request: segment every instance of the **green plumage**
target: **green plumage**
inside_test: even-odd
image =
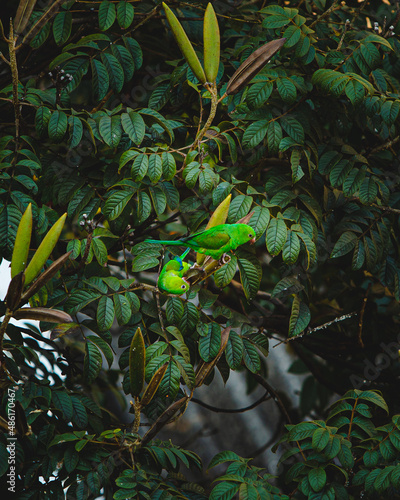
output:
[[[188,271],[191,265],[183,261],[181,257],[176,257],[165,264],[158,278],[158,288],[163,292],[172,294],[181,295],[187,291],[190,286],[189,282],[185,280],[184,276]],[[184,257],[187,252],[185,252]]]
[[[202,254],[208,255],[217,260],[225,253],[236,249],[241,245],[250,242],[255,243],[255,233],[252,227],[246,224],[222,224],[201,232],[195,233],[187,237],[172,241],[160,240],[145,240],[150,243],[156,243],[165,245],[186,246]]]

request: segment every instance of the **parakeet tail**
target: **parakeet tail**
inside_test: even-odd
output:
[[[166,240],[153,240],[149,239],[144,241],[146,243],[150,243],[164,245],[178,246],[182,246],[184,244],[179,240],[168,241]]]
[[[181,260],[183,260],[189,252],[191,250],[189,246],[181,256],[180,255]]]

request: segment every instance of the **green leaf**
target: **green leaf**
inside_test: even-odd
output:
[[[327,445],[329,441],[330,435],[329,431],[325,428],[319,428],[314,431],[312,438],[312,448],[319,452],[322,452],[323,450]]]
[[[82,121],[77,117],[72,115],[68,117],[69,131],[69,139],[68,141],[71,148],[73,148],[77,147],[80,143],[82,139],[83,135],[83,128]]]
[[[118,61],[123,69],[124,73],[125,81],[127,82],[131,80],[133,76],[135,69],[135,65],[131,54],[127,48],[121,45],[113,44],[111,48],[112,53]]]
[[[378,189],[377,185],[372,177],[366,177],[363,182],[359,190],[359,195],[360,201],[364,204],[368,205],[374,202],[378,193]]]
[[[150,216],[151,212],[151,201],[149,196],[146,192],[140,191],[138,193],[138,198],[137,213],[139,221],[142,222],[148,218]]]
[[[131,305],[129,299],[125,295],[121,294],[115,294],[113,297],[114,307],[115,313],[118,323],[120,326],[124,325],[128,323],[132,315]]]
[[[35,126],[37,133],[38,131],[39,136],[43,137],[47,133],[48,129],[48,124],[51,116],[51,112],[50,109],[45,106],[41,106],[37,108],[35,116]]]
[[[156,187],[151,186],[149,189],[150,194],[154,208],[155,211],[157,215],[158,216],[162,215],[165,211],[167,203],[167,201],[166,196],[164,192],[159,186],[154,186]],[[150,163],[149,166],[150,168]]]
[[[292,180],[293,184],[299,181],[304,175],[303,169],[300,165],[301,155],[301,151],[295,149],[295,150],[292,151],[290,160],[291,164],[292,176]]]
[[[286,25],[290,22],[290,18],[285,15],[279,14],[275,14],[277,15],[272,15],[263,20],[262,25],[263,27],[267,29],[271,29],[280,28]]]
[[[68,39],[70,37],[72,25],[72,15],[70,11],[61,11],[55,16],[53,24],[53,33],[54,39],[57,45],[61,45],[65,43]]]
[[[207,468],[207,470],[208,470],[220,464],[227,462],[236,462],[236,461],[240,462],[244,459],[242,459],[235,453],[231,451],[223,451],[214,456]]]
[[[256,239],[260,238],[265,231],[267,227],[270,220],[270,213],[268,209],[264,207],[256,206],[253,210],[253,215],[248,223],[254,230],[256,235]]]
[[[135,67],[136,69],[140,69],[142,65],[143,59],[142,51],[138,42],[134,39],[130,37],[126,37],[122,36],[123,40],[126,46],[126,47],[130,52],[134,61]]]
[[[178,324],[182,317],[184,312],[184,307],[181,299],[177,298],[169,298],[166,305],[166,314],[168,322],[173,325]]]
[[[111,116],[105,115],[107,116],[102,116],[99,122],[99,130],[100,134],[104,141],[107,145],[113,148],[117,147],[121,139],[122,134],[121,123],[121,118],[117,115]]]
[[[162,170],[163,176],[165,180],[169,180],[173,179],[176,173],[176,163],[174,158],[172,154],[167,152],[163,152],[161,156],[162,166]]]
[[[139,147],[143,140],[145,133],[145,124],[140,114],[132,111],[128,111],[127,113],[122,113],[121,118],[121,123],[124,130],[132,141]]]
[[[249,340],[243,338],[243,358],[245,365],[252,373],[256,373],[261,370],[261,366],[260,357],[256,348]]]
[[[285,277],[276,284],[274,288],[272,293],[272,297],[278,297],[282,295],[285,296],[296,293],[300,291],[304,288],[301,284],[296,278],[290,277]]]
[[[157,111],[163,108],[170,98],[171,94],[171,87],[170,83],[164,83],[157,86],[153,91],[149,99],[148,104],[149,108],[153,109]]]
[[[278,152],[280,143],[282,139],[283,135],[281,125],[276,121],[269,121],[267,129],[267,141],[270,154]]]
[[[187,351],[187,355],[186,359],[180,356],[173,356],[173,360],[176,364],[185,383],[189,389],[194,389],[196,376],[192,365],[190,363],[190,358],[189,351],[185,345]],[[176,340],[172,342],[177,342]]]
[[[386,100],[388,101],[384,102],[381,108],[380,114],[385,123],[389,125],[389,126],[393,124],[396,120],[398,116],[400,108],[400,101],[396,100],[397,101],[392,101]]]
[[[93,238],[91,243],[96,259],[100,265],[104,266],[107,262],[108,256],[108,252],[106,247],[102,240],[98,238]]]
[[[84,367],[83,374],[86,383],[90,384],[92,382],[96,379],[102,367],[102,357],[100,352],[96,345],[89,341],[90,342],[86,342],[85,349]]]
[[[62,411],[64,417],[67,422],[71,421],[73,414],[73,406],[71,398],[68,393],[57,391],[52,391],[52,400],[54,407]],[[100,358],[101,360],[101,356],[99,352]]]
[[[242,140],[242,147],[245,149],[251,149],[257,146],[264,138],[267,133],[268,127],[268,120],[259,120],[250,124],[243,135]]]
[[[95,344],[103,353],[107,361],[109,368],[110,368],[113,362],[114,358],[113,352],[111,348],[106,341],[102,338],[97,336],[91,335],[86,337],[86,339]]]
[[[300,240],[296,233],[290,230],[287,233],[287,238],[282,250],[282,255],[283,261],[287,264],[295,264],[298,258],[301,246],[300,244]]]
[[[292,104],[296,99],[297,95],[297,91],[295,86],[289,78],[278,78],[276,81],[278,91],[283,101]]]
[[[374,391],[370,390],[368,391],[358,391],[357,394],[358,398],[361,399],[368,401],[372,403],[386,411],[386,413],[389,413],[389,410],[387,404],[381,394],[377,391]]]
[[[201,336],[199,342],[199,353],[201,357],[205,362],[209,362],[213,360],[217,355],[219,351],[221,344],[221,328],[218,324],[214,323],[209,323],[207,329],[207,333],[205,336]]]
[[[223,482],[215,486],[211,492],[208,500],[230,500],[234,498],[240,487],[240,483],[235,483]]]
[[[121,28],[126,29],[132,24],[134,16],[134,10],[133,6],[129,3],[125,1],[119,1],[117,7],[117,19],[119,24]]]
[[[346,84],[345,88],[345,92],[347,96],[353,105],[357,105],[358,104],[363,100],[365,95],[364,88],[361,83],[360,83],[356,80],[351,80]]]
[[[224,265],[216,271],[213,275],[217,286],[220,288],[226,287],[231,281],[236,273],[237,267],[237,258],[233,255],[228,263]]]
[[[92,87],[94,96],[98,100],[102,100],[105,96],[109,88],[109,78],[107,70],[103,63],[94,58],[91,60],[92,80]]]
[[[103,213],[108,220],[114,220],[121,214],[123,210],[129,202],[134,194],[134,191],[121,190],[113,193],[106,201],[103,209]]]
[[[100,293],[92,291],[87,290],[83,290],[77,289],[78,290],[73,290],[66,302],[66,310],[69,314],[74,315],[85,307],[92,302],[98,299],[101,295]]]
[[[340,257],[352,251],[356,244],[358,239],[355,233],[348,231],[341,235],[339,239],[336,243],[333,249],[331,254],[331,258],[335,258]]]
[[[280,218],[271,219],[267,230],[266,237],[266,242],[268,251],[273,255],[277,255],[282,249],[286,241],[287,237],[287,227],[284,220]]]
[[[259,497],[258,492],[256,488],[253,484],[249,484],[244,482],[240,485],[239,492],[240,499],[247,500],[257,500],[261,497]]]
[[[290,338],[298,335],[303,332],[308,325],[310,321],[311,317],[310,311],[308,307],[305,303],[300,300],[300,298],[296,295],[293,300],[291,314],[289,324],[289,330],[288,334]]]
[[[102,53],[101,56],[102,61],[107,71],[111,88],[116,92],[119,93],[122,89],[124,82],[124,72],[121,65],[116,57],[111,54],[107,53]]]
[[[178,367],[175,363],[169,363],[159,387],[158,392],[162,397],[167,397],[171,402],[175,399],[177,394],[179,390],[180,384],[181,373]]]
[[[225,356],[228,363],[231,369],[235,370],[240,368],[242,361],[244,348],[243,346],[243,342],[240,336],[234,331],[230,331],[229,338],[226,347],[225,352]]]
[[[87,427],[88,423],[88,417],[87,412],[84,405],[83,404],[76,396],[71,396],[71,399],[73,407],[73,417],[72,417],[74,422],[79,428],[84,429]],[[75,468],[74,466],[71,470]]]
[[[152,182],[155,183],[159,181],[162,175],[162,161],[160,155],[156,154],[151,154],[148,161],[148,167],[147,174]]]
[[[184,306],[184,311],[178,326],[179,330],[184,334],[188,334],[192,333],[196,326],[198,322],[199,318],[199,314],[198,310],[194,304],[190,302],[186,302]]]
[[[48,123],[48,133],[50,138],[55,142],[61,142],[66,132],[68,123],[67,115],[62,111],[56,111],[53,112]]]
[[[132,272],[139,272],[153,268],[159,265],[158,259],[157,258],[144,255],[140,255],[136,257],[135,257],[132,263]]]
[[[255,84],[250,87],[246,96],[246,101],[248,104],[250,109],[254,109],[259,107],[263,105],[267,101],[271,94],[273,90],[273,86],[272,82],[261,82]]]
[[[283,37],[286,38],[285,47],[293,47],[300,40],[301,36],[301,29],[297,26],[290,26],[283,32]]]
[[[102,296],[99,301],[97,310],[96,315],[96,319],[99,327],[102,331],[109,330],[113,323],[115,315],[114,306],[113,302],[111,298],[106,296]]]
[[[241,195],[237,195],[231,202],[229,207],[228,216],[228,223],[233,224],[243,217],[249,213],[253,200],[251,196]]]
[[[131,175],[133,180],[136,181],[140,181],[144,178],[148,171],[149,163],[149,159],[147,155],[145,154],[140,154],[136,156],[131,169]]]
[[[250,300],[254,298],[258,292],[261,280],[261,270],[259,265],[259,261],[255,258],[251,260],[238,257],[238,264],[240,275],[241,280],[245,294],[246,298]]]
[[[303,144],[305,136],[303,128],[299,121],[291,116],[286,115],[279,121],[284,131],[298,144]]]
[[[325,470],[321,467],[317,467],[319,468],[311,469],[308,474],[308,479],[311,486],[314,491],[318,492],[322,490],[326,483],[326,479],[327,479]]]
[[[98,14],[99,26],[101,31],[105,31],[112,26],[114,22],[116,17],[116,13],[114,4],[109,1],[103,0],[100,4]]]

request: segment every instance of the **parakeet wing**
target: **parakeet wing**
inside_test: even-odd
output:
[[[197,235],[193,236],[193,240],[200,246],[204,248],[212,249],[216,250],[224,246],[229,242],[231,238],[229,234],[225,231],[221,230],[215,230],[213,228]]]

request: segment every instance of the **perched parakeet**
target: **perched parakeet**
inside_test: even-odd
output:
[[[158,288],[165,293],[180,295],[186,292],[189,288],[190,284],[184,277],[191,265],[181,259],[188,253],[187,251],[180,257],[176,257],[165,264],[158,278]]]
[[[186,246],[202,254],[208,255],[217,260],[225,253],[231,250],[235,250],[239,246],[248,242],[255,243],[255,233],[252,227],[246,224],[221,224],[204,231],[196,233],[178,240],[169,241],[163,240],[146,240],[147,242],[173,246]]]

